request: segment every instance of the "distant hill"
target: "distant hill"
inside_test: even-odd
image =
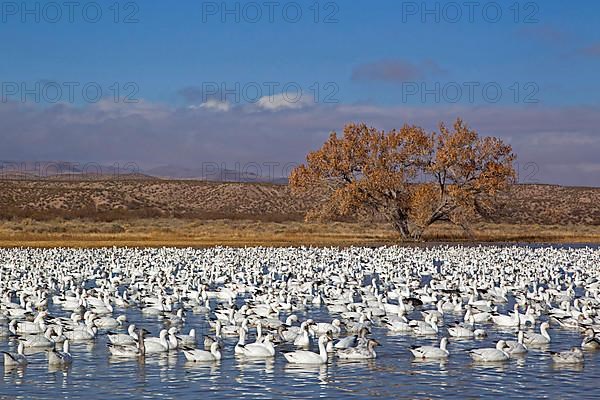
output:
[[[129,164],[121,165],[117,164],[111,165],[107,165],[95,163],[84,163],[64,161],[14,161],[0,160],[0,180],[17,180],[21,179],[36,180],[126,180],[148,179],[152,177],[141,172],[135,164]]]
[[[172,180],[190,180],[234,182],[287,184],[287,177],[278,177],[260,176],[255,173],[215,167],[211,164],[203,167],[185,167],[173,165],[168,165],[151,168],[144,170],[134,164],[114,165],[91,163],[85,163],[65,161],[14,161],[0,160],[0,180],[29,179],[38,180],[42,179],[59,180],[69,179],[82,180],[130,180],[156,178]]]
[[[268,183],[287,184],[287,178],[262,176],[255,173],[229,169],[217,168],[211,166],[191,168],[172,165],[166,165],[145,170],[144,173],[155,177],[167,179],[189,179],[209,181],[234,182],[263,183]]]
[[[77,180],[73,175],[66,179],[11,179],[0,180],[0,218],[33,218],[40,219],[63,218],[89,218],[101,221],[132,218],[165,217],[204,219],[247,219],[269,221],[285,221],[300,220],[323,196],[318,193],[292,194],[288,186],[264,183],[209,182],[196,180],[164,180],[142,175],[127,179],[89,179]],[[499,197],[497,211],[485,220],[489,222],[514,224],[565,225],[600,225],[600,188],[566,187],[551,185],[515,185],[508,194]]]

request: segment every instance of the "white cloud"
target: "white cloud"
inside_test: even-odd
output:
[[[281,93],[276,95],[268,96],[264,96],[259,99],[256,103],[257,107],[263,110],[274,111],[284,110],[289,109],[299,109],[303,108],[307,105],[307,101],[303,94],[291,93]]]
[[[192,105],[187,108],[192,109],[205,109],[220,112],[227,112],[231,109],[231,105],[226,101],[220,101],[213,99],[208,99],[207,101],[198,105]]]

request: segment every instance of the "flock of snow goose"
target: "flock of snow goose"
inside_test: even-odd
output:
[[[105,334],[110,357],[144,359],[160,353],[179,352],[190,362],[217,362],[224,357],[267,358],[283,356],[289,364],[325,364],[334,357],[356,360],[377,358],[378,339],[371,337],[373,328],[439,342],[439,344],[393,349],[397,353],[410,351],[416,359],[442,360],[452,356],[453,340],[473,341],[469,354],[475,362],[503,362],[526,355],[531,348],[546,352],[554,329],[581,331],[581,345],[548,354],[555,364],[581,364],[589,351],[600,349],[600,250],[592,248],[461,246],[432,247],[328,248],[274,248],[138,249],[116,248],[94,249],[0,249],[0,341],[10,341],[12,350],[3,352],[5,367],[27,365],[29,351],[46,351],[49,365],[67,366],[77,362],[77,354],[70,354],[70,343],[92,341]],[[200,329],[187,323],[189,313],[204,315],[210,329],[202,338],[195,333]],[[507,335],[492,346],[478,347],[490,329],[502,328]],[[142,323],[128,324],[127,311],[136,308],[143,317]],[[160,320],[164,329],[153,334],[143,324]],[[232,354],[224,354],[225,342],[235,343]],[[330,319],[318,321],[316,311],[326,312]]]

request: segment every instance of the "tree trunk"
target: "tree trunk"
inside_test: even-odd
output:
[[[414,241],[420,241],[423,233],[424,228],[416,227],[411,228],[409,223],[407,219],[402,217],[396,217],[392,222],[394,229],[402,235],[403,239]]]
[[[408,224],[408,222],[406,219],[397,217],[392,221],[394,229],[401,234],[404,239],[406,239],[410,238],[410,232]]]
[[[415,228],[411,230],[411,238],[416,241],[421,241],[421,239],[424,229],[419,227],[415,227]]]

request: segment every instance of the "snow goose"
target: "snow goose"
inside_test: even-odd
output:
[[[206,349],[210,349],[213,343],[219,343],[221,347],[222,345],[223,347],[222,332],[222,324],[220,320],[217,320],[215,326],[215,335],[213,336],[208,335],[204,335],[204,348]]]
[[[480,339],[486,337],[487,333],[482,329],[474,329],[475,320],[471,314],[470,319],[470,324],[465,323],[461,324],[457,323],[453,326],[448,328],[448,332],[450,336],[463,339],[468,338],[475,338]]]
[[[104,316],[94,319],[93,322],[96,327],[100,329],[113,329],[117,327],[122,325],[127,319],[125,315],[121,315],[114,319],[112,316]]]
[[[9,328],[13,333],[18,334],[40,334],[45,332],[47,327],[45,323],[44,318],[48,314],[46,312],[42,312],[37,315],[33,321],[23,321],[19,322],[15,319],[9,324]]]
[[[554,363],[563,364],[576,364],[584,362],[584,355],[582,350],[578,347],[572,347],[569,351],[561,352],[550,352],[552,359]]]
[[[439,329],[437,323],[437,315],[428,315],[425,321],[416,321],[417,323],[412,332],[417,335],[428,336],[437,335]]]
[[[449,354],[447,347],[448,340],[446,337],[442,337],[439,347],[433,346],[414,346],[409,349],[415,358],[422,359],[444,359],[448,358]]]
[[[338,357],[344,359],[350,359],[354,360],[363,359],[373,359],[377,356],[375,351],[375,347],[381,345],[377,341],[373,339],[369,339],[366,346],[360,346],[342,349],[337,352]]]
[[[222,356],[219,343],[213,342],[210,348],[210,351],[188,348],[183,348],[183,352],[185,357],[188,361],[198,362],[213,361],[217,361],[221,360]]]
[[[234,349],[234,354],[239,355],[243,355],[244,351],[246,333],[247,333],[245,328],[240,326],[239,331],[239,338]]]
[[[137,342],[132,345],[116,345],[109,343],[107,344],[109,352],[116,357],[124,357],[128,358],[143,357],[145,354],[145,346],[144,335],[149,332],[144,329],[140,328],[137,334],[138,338]]]
[[[271,334],[267,334],[264,339],[262,343],[252,343],[239,346],[241,352],[240,354],[246,357],[253,358],[267,358],[275,356],[275,349],[272,343],[273,336]]]
[[[388,319],[384,320],[384,322],[385,326],[392,332],[399,332],[404,333],[411,332],[413,331],[413,327],[409,325],[408,321],[406,317],[403,316],[398,318],[391,321],[387,320]]]
[[[64,366],[72,364],[72,357],[69,351],[69,341],[65,340],[63,344],[63,350],[61,351],[54,349],[48,352],[48,361],[49,365],[59,365]]]
[[[188,334],[180,334],[176,335],[176,337],[178,341],[182,346],[186,347],[190,347],[194,348],[196,345],[196,330],[193,328],[191,328]]]
[[[43,335],[41,334],[34,335],[30,335],[19,338],[21,340],[25,347],[30,348],[41,348],[54,346],[54,342],[51,339],[53,329],[52,327],[48,327]]]
[[[110,343],[116,345],[135,345],[138,339],[138,335],[135,331],[136,327],[135,324],[130,324],[127,331],[127,334],[121,333],[107,332],[107,337]]]
[[[27,359],[24,353],[24,343],[19,343],[17,350],[17,352],[10,352],[2,351],[4,358],[4,363],[5,367],[14,366],[23,366],[27,364]]]
[[[503,340],[499,340],[495,348],[484,348],[474,349],[469,352],[470,355],[473,360],[483,362],[492,362],[505,361],[509,359],[510,355],[505,351],[506,347],[506,342]]]
[[[298,350],[293,352],[283,353],[284,356],[289,363],[296,364],[323,364],[327,363],[328,359],[328,353],[326,347],[327,342],[331,340],[331,336],[328,335],[330,334],[320,335],[318,342],[319,346],[319,353],[315,353],[310,351],[302,350]]]
[[[514,311],[513,315],[505,315],[501,314],[497,315],[492,315],[492,319],[495,324],[499,326],[506,327],[518,327],[520,324],[520,319],[519,315],[518,304],[514,304]]]
[[[367,344],[366,335],[370,333],[368,328],[364,327],[359,331],[357,335],[348,336],[340,339],[334,344],[331,344],[334,342],[328,342],[336,349],[346,349]]]
[[[479,311],[471,306],[467,306],[466,311],[464,317],[464,322],[468,322],[472,319],[476,323],[483,323],[487,322],[492,319],[492,314],[489,312]]]
[[[73,329],[65,329],[64,336],[68,339],[72,341],[85,341],[94,340],[97,334],[98,330],[97,326],[81,325]]]
[[[528,352],[527,348],[524,344],[524,333],[523,331],[519,331],[517,341],[510,340],[506,342],[507,347],[506,352],[510,355],[524,354]]]
[[[432,310],[426,310],[421,312],[422,317],[424,318],[428,315],[432,316],[435,315],[438,319],[443,318],[444,312],[443,305],[444,301],[443,300],[439,300],[436,304],[436,309]]]
[[[600,340],[596,335],[595,330],[591,328],[587,328],[585,332],[585,336],[582,342],[581,347],[585,349],[600,349]]]
[[[152,354],[159,353],[168,352],[170,347],[169,341],[167,340],[168,332],[166,329],[160,331],[158,338],[154,337],[145,338],[144,340],[145,354]]]
[[[327,323],[323,322],[310,324],[309,327],[310,332],[315,336],[320,335],[327,334],[325,333],[331,332],[331,334],[336,335],[341,332],[341,328],[342,322],[338,319],[333,319],[332,323]]]
[[[548,322],[543,322],[540,326],[540,333],[525,333],[524,339],[523,341],[525,345],[532,346],[541,346],[549,344],[551,340],[551,338],[548,332],[549,324]]]
[[[295,346],[300,347],[306,348],[310,345],[309,328],[314,322],[310,319],[309,320],[302,322],[300,329],[302,329],[301,330],[297,337],[295,338],[294,343]]]

